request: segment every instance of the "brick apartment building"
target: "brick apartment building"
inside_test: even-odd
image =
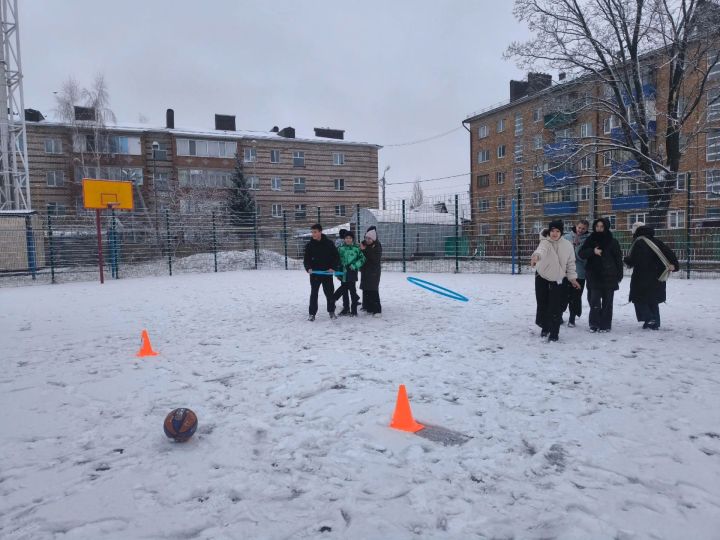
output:
[[[516,200],[521,232],[538,232],[552,217],[572,222],[579,218],[609,217],[617,230],[629,230],[634,221],[647,221],[649,202],[643,184],[633,179],[633,160],[617,150],[576,152],[578,147],[591,148],[594,136],[613,137],[618,127],[612,117],[584,104],[596,102],[604,88],[581,79],[553,85],[551,75],[530,72],[527,81],[510,81],[510,102],[487,109],[464,120],[469,130],[472,174],[470,187],[472,228],[474,235],[508,235],[511,230],[512,200]],[[698,226],[710,219],[720,219],[720,101],[706,107],[720,91],[720,63],[712,68],[706,91],[695,115],[707,121],[705,130],[694,136],[682,158],[676,189],[667,212],[667,229],[686,228],[689,197],[691,226]],[[656,97],[661,98],[669,72],[661,61],[649,62],[643,74],[645,100],[653,108]],[[647,127],[651,133],[663,134],[666,126],[659,114]],[[692,196],[687,195],[687,180],[691,180]],[[708,54],[708,66],[715,60]]]
[[[135,214],[151,216],[157,210],[168,210],[185,215],[208,214],[213,210],[222,211],[228,204],[237,152],[243,158],[245,176],[254,196],[262,224],[271,227],[275,219],[281,224],[284,211],[292,224],[305,226],[316,219],[318,206],[324,223],[347,222],[356,204],[376,207],[378,194],[378,145],[344,140],[344,131],[317,127],[313,137],[297,137],[292,127],[264,132],[236,131],[234,116],[215,115],[215,130],[177,129],[174,122],[174,111],[168,109],[166,126],[162,128],[142,126],[111,126],[98,130],[93,129],[93,110],[76,107],[76,123],[47,122],[38,111],[26,110],[27,140],[32,209],[56,215],[83,214],[81,183],[83,177],[134,181]]]

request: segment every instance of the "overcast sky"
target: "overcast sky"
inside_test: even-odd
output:
[[[469,133],[459,125],[468,114],[508,98],[508,80],[524,77],[512,62],[503,60],[502,53],[511,40],[527,38],[527,29],[512,19],[512,0],[365,0],[361,1],[289,0],[124,0],[118,3],[93,0],[21,0],[20,5],[20,29],[26,107],[37,109],[52,118],[54,94],[70,74],[83,85],[90,85],[97,72],[105,74],[118,123],[137,123],[143,114],[151,125],[164,125],[166,108],[174,108],[177,128],[213,129],[215,113],[237,115],[237,129],[268,131],[273,125],[295,127],[299,137],[313,135],[313,126],[346,129],[346,139],[380,144],[380,175],[387,164],[388,198],[395,199],[410,195],[413,181],[469,173]],[[468,175],[451,180],[422,182],[426,195],[449,194],[468,190]],[[390,146],[429,138],[461,127],[448,135],[422,144]]]

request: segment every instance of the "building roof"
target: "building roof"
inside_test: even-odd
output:
[[[253,139],[289,142],[295,141],[305,143],[316,143],[355,146],[367,146],[379,149],[383,146],[372,143],[353,141],[322,137],[301,137],[289,138],[281,136],[274,132],[239,130],[233,131],[215,130],[186,129],[159,127],[145,124],[125,123],[123,124],[106,124],[106,129],[134,133],[142,133],[165,132],[178,137],[195,137],[242,140]],[[44,120],[39,122],[26,121],[27,125],[73,128],[73,124],[65,122],[49,121]]]
[[[455,225],[455,215],[451,213],[431,212],[419,212],[411,210],[406,212],[406,217],[405,222],[408,224],[418,224]],[[402,223],[402,213],[395,210],[365,209],[360,209],[371,213],[378,223]]]

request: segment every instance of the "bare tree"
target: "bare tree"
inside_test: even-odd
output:
[[[411,210],[418,208],[423,204],[424,196],[422,188],[421,188],[419,180],[416,180],[413,186],[413,192],[409,204]]]
[[[518,60],[519,65],[556,69],[570,74],[575,79],[566,92],[555,90],[549,93],[552,104],[561,121],[589,110],[598,111],[610,129],[600,129],[591,137],[573,140],[564,156],[565,161],[577,161],[594,152],[613,152],[613,174],[606,180],[612,184],[615,179],[637,182],[648,195],[650,220],[656,226],[662,223],[675,189],[682,156],[706,128],[707,115],[701,105],[706,101],[708,107],[720,99],[720,92],[707,95],[713,74],[717,73],[720,19],[720,0],[515,0],[514,15],[527,24],[535,36],[528,41],[512,43],[505,54]]]

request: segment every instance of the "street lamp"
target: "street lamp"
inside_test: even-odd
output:
[[[384,169],[382,177],[380,178],[380,182],[382,189],[382,209],[386,211],[386,180],[385,176],[388,170],[390,170],[390,166],[388,164]]]
[[[158,206],[157,187],[156,164],[156,154],[159,149],[160,145],[158,141],[153,141],[152,146],[152,153],[153,175],[153,184],[155,215],[156,239],[159,246],[159,227]]]

